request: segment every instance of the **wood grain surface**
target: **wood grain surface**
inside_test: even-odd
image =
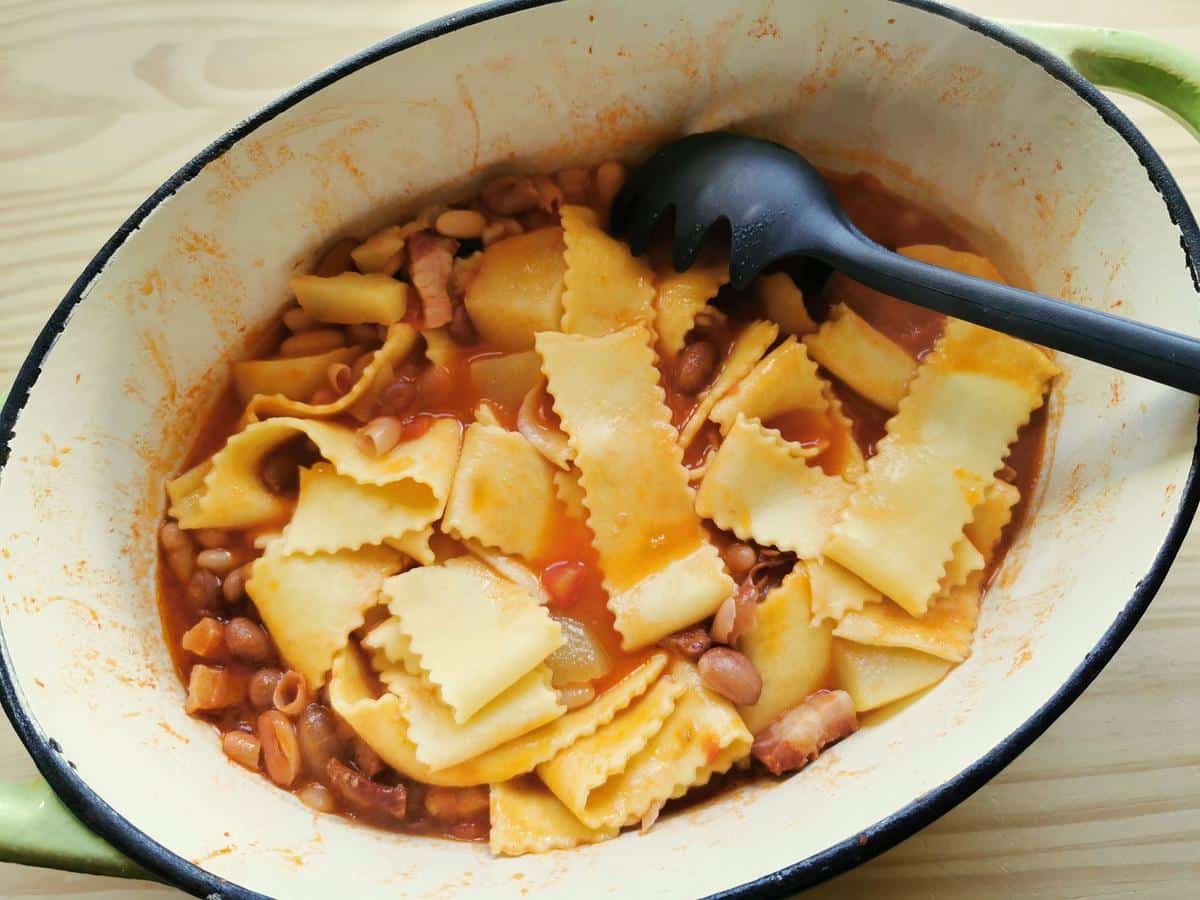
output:
[[[460,6],[453,0],[111,0],[0,0],[0,397],[8,386],[37,331],[77,274],[128,213],[209,140],[293,84],[374,41]],[[1200,538],[1190,538],[1152,608],[1126,645],[1081,700],[1001,776],[934,825],[872,862],[809,893],[810,898],[971,898],[1200,897],[1200,628]],[[1200,0],[962,0],[961,5],[985,15],[1100,24],[1143,30],[1200,53]],[[0,864],[0,897],[167,898],[182,895],[160,886]],[[1194,208],[1200,211],[1200,147],[1178,125],[1138,101],[1120,100],[1178,177]],[[5,719],[0,726],[0,779],[31,778],[34,769]]]

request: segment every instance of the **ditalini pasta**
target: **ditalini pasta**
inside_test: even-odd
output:
[[[689,272],[675,273],[664,245],[639,258],[601,227],[623,168],[615,162],[543,176],[500,176],[466,204],[430,207],[368,235],[338,241],[289,283],[296,302],[283,311],[274,348],[233,364],[230,387],[168,491],[168,515],[161,528],[164,625],[187,685],[186,709],[221,729],[223,752],[319,809],[402,832],[488,842],[495,857],[556,851],[617,839],[624,828],[650,828],[678,799],[711,782],[798,771],[859,726],[856,715],[929,690],[970,655],[991,579],[1020,525],[1039,462],[1045,404],[1057,367],[1039,348],[899,303],[837,274],[824,287],[781,271],[760,276],[746,292],[731,288],[726,248],[706,245]],[[998,280],[1001,273],[957,239],[929,245],[926,214],[894,221],[857,223],[869,233],[912,237],[906,255]],[[868,179],[845,179],[837,188],[862,198],[851,208],[893,213],[907,208]]]

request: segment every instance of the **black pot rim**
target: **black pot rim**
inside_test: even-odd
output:
[[[779,897],[819,883],[866,861],[899,843],[965,800],[1025,750],[1082,693],[1116,652],[1149,606],[1179,550],[1200,499],[1200,433],[1188,477],[1171,524],[1148,572],[1137,584],[1131,598],[1089,654],[1052,697],[995,747],[948,781],[855,836],[774,873],[715,895],[722,898]],[[132,213],[86,267],[47,321],[20,370],[0,414],[0,476],[7,461],[16,422],[38,378],[44,360],[74,309],[105,265],[149,214],[212,162],[253,131],[316,92],[374,62],[458,29],[563,0],[496,0],[442,18],[394,36],[344,60],[291,90],[218,138],[172,176]],[[258,900],[264,896],[218,877],[163,847],[116,812],[77,774],[55,741],[45,734],[28,709],[0,631],[0,702],[42,775],[81,821],[151,873],[196,896]],[[1184,257],[1200,294],[1200,229],[1179,187],[1154,148],[1121,111],[1094,86],[1052,53],[995,23],[933,0],[888,0],[956,22],[1014,50],[1069,87],[1131,146],[1179,229]]]

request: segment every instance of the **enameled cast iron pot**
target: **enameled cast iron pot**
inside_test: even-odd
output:
[[[311,813],[296,799],[226,761],[209,726],[186,717],[154,604],[155,528],[171,476],[244,331],[277,312],[290,274],[339,231],[362,234],[438,190],[469,188],[487,174],[630,156],[685,131],[734,126],[790,142],[827,169],[872,171],[899,194],[974,224],[977,245],[1038,290],[1189,333],[1200,333],[1200,233],[1179,189],[1152,148],[1123,115],[1065,61],[1010,30],[926,0],[662,0],[634,5],[615,0],[512,0],[477,8],[390,39],[314,78],[220,138],[152,195],[101,249],[51,317],[20,373],[0,417],[0,688],[7,713],[53,791],[88,828],[80,827],[44,784],[7,788],[0,805],[4,858],[89,871],[157,876],[198,895],[305,897],[357,896],[530,895],[770,895],[816,883],[886,849],[962,801],[1031,743],[1092,680],[1142,615],[1170,565],[1196,507],[1197,399],[1072,359],[1051,401],[1050,439],[1033,518],[987,597],[974,655],[926,697],[826,754],[798,778],[743,789],[661,822],[648,834],[552,855],[492,861],[485,847],[386,834]],[[1045,27],[1025,33],[1056,49],[1095,82],[1146,94],[1193,124],[1200,122],[1200,64],[1141,37]]]

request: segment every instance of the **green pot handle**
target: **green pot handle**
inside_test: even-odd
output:
[[[1002,23],[1058,55],[1090,81],[1099,87],[1141,98],[1171,115],[1200,139],[1200,57],[1145,34],[1089,26],[1050,24],[1008,20]]]
[[[67,808],[43,779],[39,779],[23,784],[0,784],[0,861],[90,874],[154,880],[154,876],[126,857],[80,822]]]
[[[1043,24],[1027,22],[1005,22],[1007,26],[1056,53],[1097,86],[1143,98],[1170,113],[1200,138],[1200,58],[1142,34],[1084,26]],[[0,861],[93,874],[148,879],[155,877],[91,832],[61,802],[46,783],[40,779],[23,785],[0,784]]]

